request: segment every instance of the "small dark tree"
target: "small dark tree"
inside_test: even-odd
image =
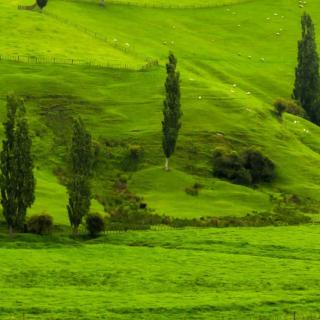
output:
[[[304,13],[301,18],[302,32],[302,38],[298,43],[298,64],[295,73],[295,82],[292,96],[295,100],[299,101],[302,107],[303,107],[310,118],[310,120],[317,124],[320,124],[320,113],[319,104],[316,103],[319,97],[320,82],[319,71],[319,58],[317,52],[314,25],[309,14]]]
[[[94,236],[93,237],[104,231],[105,231],[106,225],[105,220],[101,214],[97,213],[92,213],[86,216],[86,226],[88,233],[89,231],[90,236]]]
[[[48,1],[49,0],[36,0],[37,4],[41,10],[47,5]]]
[[[70,223],[73,229],[74,234],[78,234],[78,228],[82,221],[82,218],[89,212],[91,201],[91,193],[90,182],[93,158],[91,135],[87,132],[81,119],[75,119],[73,126],[73,135],[70,153],[70,171],[71,177],[68,186],[69,202],[67,207]]]
[[[33,162],[31,152],[31,148],[32,142],[29,136],[28,124],[25,115],[25,109],[23,101],[13,95],[7,97],[7,120],[4,124],[5,132],[5,138],[3,141],[3,148],[1,153],[0,176],[1,202],[3,209],[3,213],[11,235],[13,229],[21,229],[25,221],[27,210],[31,206],[35,199],[34,193],[35,189],[35,181],[33,173]]]
[[[169,55],[169,61],[166,66],[167,74],[167,78],[165,84],[166,97],[164,103],[163,114],[164,118],[162,122],[163,139],[162,140],[163,150],[166,158],[165,165],[165,170],[168,171],[169,169],[169,160],[171,156],[174,152],[180,128],[181,128],[181,121],[180,121],[182,114],[181,110],[180,97],[180,77],[179,72],[176,72],[177,60],[171,52]]]

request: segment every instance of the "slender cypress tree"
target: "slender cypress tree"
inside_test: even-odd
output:
[[[295,73],[295,81],[293,93],[293,98],[300,102],[301,106],[303,107],[310,118],[314,123],[320,124],[320,112],[318,100],[320,91],[319,61],[317,50],[315,35],[314,25],[309,14],[304,13],[301,18],[302,32],[302,38],[298,43],[298,64]]]
[[[172,154],[174,153],[176,144],[178,137],[179,131],[181,127],[181,115],[182,117],[180,98],[180,74],[176,71],[177,61],[173,53],[169,53],[169,60],[166,66],[167,74],[165,85],[166,96],[164,102],[162,128],[163,135],[162,142],[163,150],[166,158],[165,161],[165,170],[168,171],[169,169],[169,160]]]
[[[73,127],[73,135],[70,153],[70,167],[71,178],[68,186],[69,202],[67,207],[70,223],[73,229],[74,234],[78,234],[78,228],[81,223],[84,216],[89,213],[91,201],[91,191],[90,182],[93,158],[91,135],[87,132],[81,118],[74,120]]]
[[[30,138],[23,100],[12,95],[7,97],[7,119],[4,123],[5,135],[3,142],[3,148],[0,157],[1,161],[0,166],[0,176],[1,202],[3,209],[3,213],[9,229],[11,235],[14,229],[21,229],[25,221],[27,210],[31,206],[35,199],[34,193],[35,189],[35,181],[33,173],[33,162],[31,152],[32,143]]]

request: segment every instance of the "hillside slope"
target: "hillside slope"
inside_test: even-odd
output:
[[[319,168],[320,132],[319,128],[305,120],[287,114],[283,122],[279,122],[272,113],[272,101],[279,96],[290,97],[296,60],[297,41],[300,36],[300,16],[303,11],[296,2],[285,0],[274,1],[268,0],[242,1],[235,3],[207,0],[204,8],[191,8],[205,3],[187,0],[180,2],[187,8],[165,8],[162,1],[150,1],[108,4],[103,9],[93,1],[77,1],[51,0],[43,13],[17,10],[17,5],[28,1],[10,0],[0,6],[0,27],[4,34],[0,42],[0,55],[8,59],[19,56],[32,56],[28,63],[8,61],[4,58],[0,62],[0,111],[3,119],[6,93],[12,90],[25,97],[34,140],[34,151],[37,163],[38,187],[38,199],[32,211],[49,210],[60,224],[66,222],[64,187],[60,185],[54,174],[63,168],[72,117],[78,113],[82,116],[100,147],[100,159],[94,181],[94,193],[98,199],[107,197],[113,181],[118,173],[123,171],[122,161],[131,143],[143,146],[144,156],[137,170],[128,172],[130,190],[144,197],[149,206],[160,212],[175,216],[230,215],[242,215],[253,210],[268,210],[271,206],[269,195],[284,192],[317,199],[319,192],[320,172]],[[230,144],[240,149],[247,146],[259,146],[277,165],[277,177],[272,185],[266,185],[255,190],[213,178],[211,172],[211,156],[213,149],[222,144]],[[172,162],[173,171],[166,173],[162,170],[161,129],[163,86],[165,75],[164,63],[169,50],[173,50],[178,58],[182,81],[183,125],[176,152]],[[198,197],[190,197],[183,190],[198,180],[205,186]],[[311,13],[316,23],[320,23],[320,9],[314,1],[309,1],[305,10]],[[138,71],[148,60],[160,60],[160,66],[144,71]],[[84,65],[90,61],[94,64],[113,65],[111,69]],[[65,65],[55,64],[60,59],[69,59]],[[33,57],[41,57],[44,63],[36,64]],[[72,61],[83,61],[81,65],[72,65]],[[96,202],[94,210],[103,210]],[[50,181],[51,188],[45,188],[46,181]],[[14,28],[7,28],[9,22]]]

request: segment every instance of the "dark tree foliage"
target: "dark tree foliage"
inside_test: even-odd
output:
[[[233,150],[229,151],[222,148],[216,148],[213,154],[213,167],[214,175],[220,178],[224,178],[232,182],[239,184],[246,185],[250,185],[252,182],[251,176],[249,171],[244,168],[244,162],[243,157]]]
[[[43,213],[43,214],[38,215],[34,215],[29,218],[27,222],[27,230],[28,232],[40,235],[44,235],[51,234],[51,233],[53,229],[53,219],[51,215]]]
[[[243,158],[244,158],[244,168],[250,172],[251,178],[253,184],[257,184],[265,182],[271,182],[275,175],[275,166],[273,162],[258,150],[253,148],[250,148],[244,152]]]
[[[90,236],[95,236],[104,231],[105,231],[106,225],[105,221],[102,215],[98,213],[92,213],[86,216],[86,226],[88,233],[89,231]]]
[[[37,0],[37,5],[42,9],[47,5],[48,1],[49,0]]]
[[[177,60],[171,52],[169,55],[169,61],[166,66],[167,74],[165,85],[166,97],[164,103],[163,114],[164,118],[162,122],[163,139],[162,140],[163,149],[166,159],[165,169],[169,171],[169,158],[174,152],[180,128],[181,128],[181,121],[180,121],[182,114],[181,110],[180,97],[180,77],[179,72],[176,72]]]
[[[24,224],[27,210],[33,203],[35,199],[34,190],[35,192],[35,179],[33,173],[33,161],[31,153],[32,142],[29,135],[28,124],[25,115],[25,109],[23,101],[12,95],[7,97],[7,119],[4,123],[5,135],[3,142],[3,148],[1,154],[0,175],[1,203],[3,208],[3,212],[11,234],[13,229],[21,229]]]
[[[271,182],[275,176],[275,165],[271,160],[261,153],[261,151],[254,148],[247,149],[241,154],[233,150],[227,150],[223,148],[216,148],[213,154],[213,169],[214,175],[220,178],[224,178],[235,183],[245,185],[254,185],[266,182]]]
[[[67,207],[70,223],[76,235],[78,231],[78,228],[82,221],[82,218],[89,212],[91,201],[91,190],[90,183],[93,159],[91,135],[87,132],[81,119],[75,119],[73,125],[73,135],[70,153],[70,173],[71,177],[68,186],[69,202]]]
[[[317,124],[320,124],[320,110],[318,101],[319,97],[320,82],[319,77],[319,58],[317,52],[314,25],[309,14],[304,13],[301,18],[302,32],[302,38],[298,43],[298,64],[295,73],[295,81],[293,93],[293,98],[300,102],[301,106],[304,108],[310,119],[312,121]]]

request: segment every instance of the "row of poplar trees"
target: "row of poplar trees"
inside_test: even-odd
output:
[[[4,129],[5,137],[3,141],[2,150],[0,154],[0,179],[1,201],[3,212],[10,234],[15,230],[20,231],[24,230],[27,212],[27,209],[31,207],[35,200],[35,187],[36,183],[33,171],[34,167],[31,148],[32,142],[29,131],[25,107],[23,100],[13,95],[7,96],[7,118],[4,124]],[[78,233],[78,228],[82,221],[83,216],[87,214],[90,208],[91,194],[90,182],[92,167],[92,147],[91,136],[86,130],[82,120],[79,118],[74,120],[73,127],[73,136],[70,149],[69,162],[69,181],[67,186],[69,197],[67,208],[70,222],[74,233]]]
[[[0,179],[1,201],[3,212],[10,234],[15,230],[20,231],[24,229],[27,213],[27,209],[31,207],[35,200],[35,178],[33,173],[34,165],[32,155],[32,142],[29,131],[24,101],[12,94],[7,97],[7,118],[3,125],[5,136],[0,157]],[[74,234],[78,234],[78,229],[85,215],[89,213],[91,201],[91,188],[90,183],[92,175],[93,162],[92,143],[91,135],[86,129],[82,120],[78,118],[73,121],[73,135],[69,154],[68,169],[69,177],[67,186],[69,198],[67,208],[70,223]],[[165,169],[169,171],[169,159],[174,152],[181,124],[180,83],[180,76],[176,69],[177,63],[175,56],[171,53],[166,67],[167,77],[165,84],[165,90],[166,94],[164,102],[162,127],[163,135],[162,144],[165,157]]]

